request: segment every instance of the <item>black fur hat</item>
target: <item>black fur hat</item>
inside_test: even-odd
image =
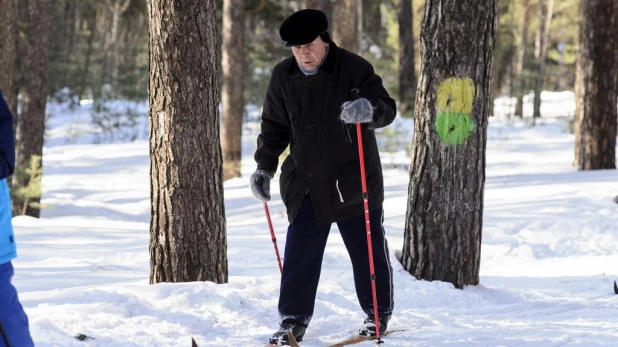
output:
[[[305,9],[294,13],[285,20],[282,24],[279,31],[282,40],[286,42],[286,47],[302,45],[310,43],[319,36],[326,42],[330,42],[330,37],[328,33],[328,19],[323,11],[312,9]]]

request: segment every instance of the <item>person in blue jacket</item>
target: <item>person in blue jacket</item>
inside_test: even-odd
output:
[[[11,112],[0,90],[0,347],[29,347],[34,346],[29,330],[28,318],[18,298],[17,291],[11,282],[14,272],[11,260],[16,257],[16,247],[11,218],[12,218],[11,203],[7,181],[7,177],[13,173],[15,166],[15,144]]]

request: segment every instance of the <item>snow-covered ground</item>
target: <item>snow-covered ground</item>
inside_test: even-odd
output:
[[[18,248],[15,282],[30,320],[32,333],[37,346],[189,346],[192,336],[202,346],[262,346],[277,328],[278,268],[262,207],[252,197],[246,181],[254,168],[252,154],[256,135],[248,133],[243,139],[243,177],[224,183],[228,232],[229,284],[218,285],[212,283],[148,284],[149,266],[148,246],[150,209],[148,143],[144,140],[128,143],[93,144],[66,131],[74,118],[59,108],[54,111],[45,154],[44,203],[53,207],[43,211],[41,220],[24,217],[14,218]],[[396,308],[389,329],[411,329],[386,337],[386,346],[618,346],[618,295],[613,295],[612,282],[618,278],[618,204],[611,201],[618,193],[618,171],[578,172],[573,168],[573,139],[562,120],[549,118],[532,128],[515,121],[492,121],[489,127],[481,272],[481,285],[458,290],[448,283],[418,281],[405,272],[394,256],[402,247],[409,175],[405,169],[386,169],[385,227],[391,249],[394,272]],[[304,347],[325,346],[355,334],[364,317],[357,303],[348,256],[334,224],[327,247],[314,318],[305,337]],[[287,224],[277,185],[274,181],[273,201],[270,206],[280,249],[284,244]],[[410,163],[404,150],[384,154],[385,163]],[[399,130],[410,133],[411,122],[399,121]],[[81,342],[72,337],[79,332],[94,338]]]

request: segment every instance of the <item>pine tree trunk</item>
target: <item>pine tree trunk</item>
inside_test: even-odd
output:
[[[15,77],[17,51],[16,42],[17,44],[16,32],[17,34],[16,19],[17,15],[15,11],[14,0],[0,0],[0,31],[0,86],[5,100],[9,106],[14,117],[17,117],[15,106],[17,98],[16,94]]]
[[[150,232],[150,254],[151,262],[150,283],[169,282],[205,281],[224,283],[228,281],[226,227],[222,173],[222,158],[219,138],[217,40],[216,13],[216,0],[148,0],[150,43],[149,115],[150,125],[151,193],[152,206]]]
[[[388,30],[383,23],[384,16],[382,12],[382,7],[379,2],[372,0],[362,1],[364,15],[361,20],[364,22],[364,27],[372,29],[365,32],[365,36],[363,38],[367,40],[367,45],[363,45],[362,50],[364,54],[367,51],[371,45],[382,45],[387,40],[388,34]]]
[[[90,65],[93,47],[93,41],[95,33],[96,28],[95,23],[95,14],[93,17],[89,17],[87,20],[89,31],[87,42],[87,50],[86,48],[84,67],[81,73],[79,86],[78,93],[79,98],[82,99],[86,91],[88,84],[88,77],[90,74]]]
[[[17,15],[17,31],[16,54],[17,58],[15,64],[15,84],[16,82],[15,94],[16,98],[14,104],[11,108],[17,110],[13,117],[13,121],[16,139],[19,137],[18,131],[19,109],[19,96],[24,87],[24,73],[26,62],[25,58],[28,53],[28,45],[26,31],[28,26],[29,16],[29,6],[28,4],[30,0],[20,0],[14,4],[18,5],[15,10]]]
[[[519,117],[523,117],[523,96],[525,92],[526,82],[525,84],[526,79],[523,74],[523,70],[525,62],[525,53],[527,45],[528,36],[530,5],[530,0],[524,0],[522,18],[520,26],[521,26],[521,35],[519,43],[517,47],[516,59],[514,75],[515,75],[515,89],[516,105],[514,114]]]
[[[584,88],[583,64],[581,51],[581,47],[576,63],[575,82],[574,88],[575,100],[575,110],[573,122],[573,127],[575,150],[573,165],[581,169],[581,163],[580,148],[582,147],[581,142],[582,131],[581,133],[583,116]],[[580,35],[583,28],[583,24],[580,24]]]
[[[404,116],[412,117],[414,110],[414,98],[416,91],[415,61],[414,50],[413,27],[413,21],[412,0],[400,0],[399,3],[399,89],[400,113]]]
[[[485,174],[485,158],[494,44],[496,32],[496,2],[492,0],[426,0],[421,32],[421,58],[422,65],[416,99],[412,165],[410,171],[409,202],[406,218],[402,263],[405,269],[418,279],[448,281],[458,288],[479,283],[479,274]]]
[[[304,0],[302,8],[315,9],[320,10],[326,14],[329,24],[332,28],[333,23],[332,19],[333,9],[333,0]]]
[[[108,0],[106,0],[107,6],[112,15],[110,35],[110,56],[109,63],[110,65],[109,70],[111,71],[110,82],[115,92],[119,88],[118,79],[118,72],[120,58],[119,57],[119,29],[121,17],[127,10],[132,0],[114,0],[113,4]]]
[[[30,0],[28,4],[28,17],[26,39],[27,43],[24,64],[21,94],[22,98],[22,108],[17,124],[16,148],[17,152],[16,168],[13,181],[14,187],[26,187],[30,182],[30,176],[25,172],[30,166],[32,156],[38,156],[42,157],[44,141],[46,105],[49,57],[51,45],[51,33],[53,28],[54,0]],[[24,205],[24,200],[16,197],[13,201],[13,211],[21,215]],[[40,217],[40,208],[29,206],[25,210],[25,214],[36,218]],[[40,203],[40,197],[29,199],[31,206]],[[42,160],[40,165],[42,169]]]
[[[224,180],[241,176],[241,141],[244,105],[243,99],[244,85],[244,0],[224,0],[223,19],[223,26],[222,65],[223,72],[222,95],[223,119],[221,141],[224,165]]]
[[[318,8],[320,1],[316,0],[304,0],[303,4],[303,8],[318,9]]]
[[[331,0],[304,0],[303,3],[302,7],[305,8],[312,9],[316,9],[320,10],[324,12],[328,15],[329,14],[327,13],[332,11],[333,1]]]
[[[333,39],[339,47],[345,48],[347,50],[353,52],[357,52],[359,47],[358,47],[357,8],[359,5],[358,0],[339,0],[334,3],[333,10],[333,15],[334,20],[331,24],[333,28]]]
[[[586,0],[581,3],[582,19],[580,29],[580,43],[579,60],[581,76],[578,82],[582,84],[577,88],[580,103],[579,126],[576,146],[581,146],[576,151],[579,165],[582,170],[615,169],[617,125],[617,102],[618,48],[618,14],[615,6],[608,6],[607,1],[597,0]]]
[[[541,94],[543,86],[545,71],[545,63],[549,38],[549,34],[553,15],[553,10],[554,0],[547,0],[547,8],[545,11],[542,3],[544,0],[540,0],[539,6],[540,6],[539,14],[541,14],[539,19],[542,24],[538,32],[540,36],[538,62],[538,68],[536,76],[534,94],[533,114],[533,118],[537,118],[541,117],[540,111],[541,101]]]

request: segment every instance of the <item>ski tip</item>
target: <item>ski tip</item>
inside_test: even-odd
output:
[[[74,336],[78,341],[84,341],[90,339],[95,339],[92,337],[88,336],[84,334],[79,333]]]
[[[614,293],[617,294],[618,294],[618,286],[615,280],[614,283]]]
[[[288,342],[291,347],[300,347],[300,346],[294,336],[291,330],[289,331],[288,332]]]
[[[195,340],[193,339],[195,338],[190,339],[192,340],[192,347],[198,347],[198,346]]]

